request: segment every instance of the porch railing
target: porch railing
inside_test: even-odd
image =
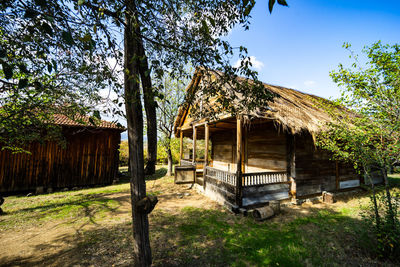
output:
[[[218,180],[231,185],[236,186],[236,174],[214,168],[207,166],[205,170],[206,171],[205,175],[208,176],[212,177]]]
[[[287,172],[261,172],[259,173],[248,173],[242,174],[243,186],[263,185],[267,184],[278,183],[286,182],[288,181],[288,177]]]

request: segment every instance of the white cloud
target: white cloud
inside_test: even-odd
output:
[[[252,67],[258,70],[260,70],[264,67],[264,63],[258,60],[257,60],[255,56],[250,56],[250,61],[252,65]],[[241,63],[241,61],[239,58],[234,65],[235,68],[240,67]]]
[[[310,87],[314,86],[316,83],[317,82],[310,80],[306,80],[308,81],[304,81],[304,85]]]

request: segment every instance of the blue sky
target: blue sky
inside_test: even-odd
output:
[[[257,2],[252,14],[250,30],[244,31],[240,28],[235,28],[227,37],[233,46],[245,45],[248,49],[249,55],[254,57],[260,80],[264,82],[288,87],[327,98],[340,96],[339,88],[330,80],[329,72],[337,68],[338,64],[350,65],[349,54],[342,46],[344,42],[349,42],[355,52],[361,54],[361,49],[366,45],[370,45],[374,42],[380,40],[384,43],[400,43],[400,1],[336,0],[287,0],[289,8],[275,5],[273,12],[269,14],[267,6],[267,0]]]

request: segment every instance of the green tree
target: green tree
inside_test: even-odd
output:
[[[248,29],[250,24],[250,14],[255,4],[255,0],[203,1],[150,1],[122,0],[118,1],[102,0],[11,0],[0,4],[0,20],[2,39],[1,56],[2,72],[2,85],[7,87],[7,94],[16,95],[22,87],[27,90],[21,95],[27,97],[26,104],[21,104],[17,113],[30,124],[32,119],[24,117],[24,108],[31,99],[30,95],[39,96],[40,109],[45,114],[53,107],[61,108],[69,107],[72,113],[81,107],[87,109],[94,105],[85,101],[86,97],[96,98],[97,92],[93,89],[110,87],[124,98],[128,132],[129,152],[129,165],[131,173],[131,194],[135,260],[137,265],[148,267],[151,263],[151,253],[148,235],[148,214],[156,203],[146,196],[146,186],[144,177],[142,100],[145,106],[149,139],[149,161],[154,159],[156,128],[155,106],[154,97],[159,95],[152,85],[162,80],[166,71],[172,79],[182,76],[185,65],[190,63],[194,66],[202,66],[206,69],[217,69],[227,74],[203,89],[210,95],[216,95],[223,84],[229,84],[235,92],[242,94],[248,107],[255,107],[271,98],[265,93],[264,88],[257,80],[256,73],[249,68],[251,64],[247,56],[247,50],[243,47],[233,48],[223,39],[236,24]],[[223,108],[233,113],[241,112],[231,105],[233,95],[225,95]],[[236,82],[237,74],[251,78],[256,81],[246,87]],[[238,68],[230,67],[230,61],[236,50],[243,64]],[[118,66],[123,66],[121,71],[110,65],[110,59],[115,60]],[[15,131],[10,133],[5,141],[9,142],[19,133]],[[41,119],[36,111],[28,113],[35,119]],[[269,9],[271,12],[276,0],[269,0]],[[11,132],[17,124],[6,126]],[[58,94],[53,95],[52,89],[61,90]],[[279,4],[286,5],[285,0],[278,0]],[[11,103],[13,98],[9,97],[5,102]],[[123,73],[123,80],[119,79],[119,73]],[[44,95],[42,90],[49,90]],[[5,111],[3,116],[10,116]]]
[[[333,152],[336,158],[352,162],[363,172],[372,185],[373,195],[373,202],[375,217],[375,224],[378,230],[391,229],[386,238],[381,236],[380,240],[389,240],[393,230],[397,231],[397,239],[400,233],[400,228],[396,209],[393,204],[387,173],[391,166],[400,159],[400,48],[399,44],[391,45],[384,45],[378,42],[369,47],[365,47],[363,51],[367,56],[367,61],[364,65],[358,61],[358,56],[351,51],[350,57],[355,60],[350,69],[340,64],[339,70],[331,73],[331,77],[343,90],[342,97],[333,103],[324,103],[333,118],[326,131],[322,132],[318,139],[318,145]],[[383,219],[380,213],[371,176],[372,170],[379,170],[384,181],[386,196],[387,211]],[[384,244],[386,251],[394,243]],[[345,49],[350,49],[350,44],[344,44]],[[377,232],[382,236],[382,231]],[[347,107],[345,111],[342,106]],[[396,246],[400,245],[398,241]]]
[[[178,114],[178,110],[183,102],[185,94],[184,93],[185,86],[189,84],[189,79],[182,79],[184,80],[178,78],[174,80],[170,78],[167,74],[163,80],[163,84],[160,84],[159,92],[163,93],[158,105],[158,126],[160,133],[160,141],[159,141],[167,156],[168,167],[167,172],[168,177],[172,174],[173,160],[171,146],[175,119]]]

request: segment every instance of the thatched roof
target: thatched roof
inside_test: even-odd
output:
[[[274,85],[263,83],[265,89],[275,94],[272,101],[268,101],[268,107],[260,107],[260,109],[244,114],[248,119],[259,118],[263,118],[272,120],[294,134],[306,131],[313,135],[323,129],[327,122],[331,122],[332,118],[325,109],[321,107],[321,103],[330,103],[330,101],[320,97],[302,92],[292,89]],[[175,135],[177,135],[179,127],[190,122],[206,120],[190,118],[190,107],[187,105],[182,105],[179,110],[178,115],[175,121],[174,128]],[[204,80],[204,74],[196,72],[190,84],[187,89],[187,93],[195,93],[202,85],[202,80]],[[237,78],[239,82],[250,81],[240,77]],[[218,117],[222,118],[222,114],[216,116]]]

